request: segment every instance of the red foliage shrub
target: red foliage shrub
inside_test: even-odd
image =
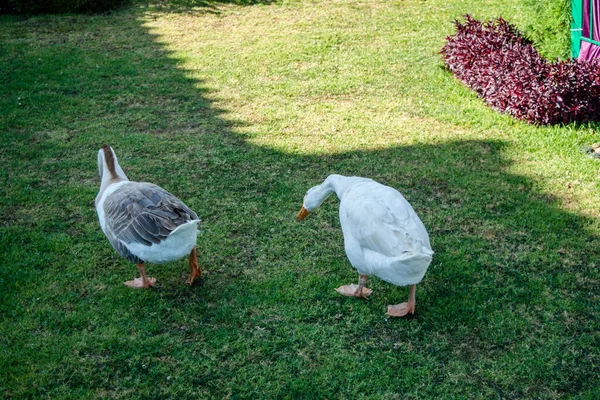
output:
[[[530,41],[521,34],[516,27],[501,18],[484,23],[465,15],[466,23],[455,21],[456,33],[448,37],[446,45],[441,50],[446,66],[460,80],[471,88],[493,108],[529,122],[543,125],[573,122],[583,122],[600,119],[600,66],[594,63],[575,60],[550,63],[541,57]]]

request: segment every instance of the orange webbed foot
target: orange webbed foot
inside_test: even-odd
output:
[[[334,289],[339,293],[345,296],[360,298],[367,299],[369,295],[371,295],[373,291],[370,289],[363,286],[361,291],[358,291],[359,286],[354,284],[350,284]]]
[[[388,309],[387,314],[388,316],[397,317],[403,317],[409,314],[414,314],[415,308],[415,303],[412,303],[406,302],[401,304],[393,305],[388,305]]]
[[[148,288],[155,287],[156,285],[156,278],[150,277],[149,277],[147,282],[145,283],[143,279],[144,278],[136,278],[133,280],[124,282],[125,285],[132,288]]]
[[[200,270],[198,269],[196,269],[192,271],[190,275],[190,278],[186,280],[186,283],[191,286],[192,286],[195,280],[195,278],[199,278],[200,279],[202,274]]]

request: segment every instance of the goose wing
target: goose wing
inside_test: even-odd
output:
[[[159,243],[166,238],[179,226],[187,222],[198,219],[197,214],[177,198],[165,190],[154,184],[133,182],[119,188],[107,198],[104,204],[104,209],[107,227],[111,232],[114,238],[123,243],[129,243],[136,242],[148,246]]]
[[[346,225],[349,232],[363,249],[367,249],[389,257],[396,257],[406,252],[420,253],[424,247],[431,249],[427,232],[424,226],[410,205],[399,192],[391,188],[385,187],[371,188],[351,196],[342,211],[342,223]]]

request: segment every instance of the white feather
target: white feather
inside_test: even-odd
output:
[[[159,264],[165,263],[179,259],[189,254],[192,250],[196,243],[198,232],[197,227],[200,221],[198,220],[193,220],[177,227],[166,239],[157,244],[152,244],[150,247],[136,242],[132,242],[126,245],[129,251],[144,261]]]

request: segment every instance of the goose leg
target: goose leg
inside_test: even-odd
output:
[[[415,296],[416,289],[416,285],[410,285],[409,297],[407,302],[395,305],[388,305],[388,311],[386,315],[396,317],[401,317],[405,316],[410,313],[410,314],[414,314],[416,301]]]
[[[359,286],[353,284],[342,286],[334,290],[343,295],[354,297],[367,299],[372,292],[373,291],[365,286],[367,279],[367,275],[359,274]]]
[[[185,282],[187,283],[191,286],[193,284],[195,277],[200,278],[202,273],[202,272],[199,268],[197,260],[196,248],[195,245],[191,252],[189,257],[190,271],[190,278]]]
[[[144,262],[136,265],[142,277],[129,281],[123,283],[129,287],[136,288],[147,288],[154,287],[156,283],[156,279],[151,277],[147,277],[145,270]]]

